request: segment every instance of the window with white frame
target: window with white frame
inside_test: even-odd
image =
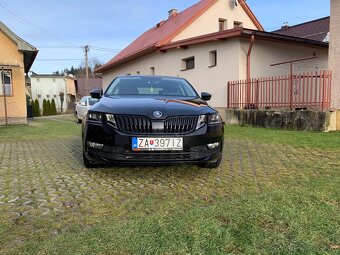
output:
[[[0,96],[3,96],[4,94],[4,90],[6,96],[10,96],[13,95],[13,91],[12,76],[12,72],[9,70],[5,70],[2,72],[0,72],[1,74],[1,85]]]
[[[188,58],[182,59],[182,71],[192,69],[196,68],[195,67],[195,57],[193,56]]]
[[[213,67],[217,65],[217,51],[215,50],[211,51],[209,53],[209,67]]]
[[[238,21],[234,21],[234,28],[238,28],[243,27],[243,23]]]
[[[227,29],[227,20],[222,18],[219,18],[219,31],[223,31]]]

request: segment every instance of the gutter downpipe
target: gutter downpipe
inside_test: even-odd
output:
[[[251,68],[250,70],[251,64],[251,58],[250,58],[252,50],[254,44],[255,38],[254,34],[252,34],[248,50],[247,57],[247,76],[247,92],[246,101],[247,105],[245,106],[249,107],[250,106],[251,84]]]

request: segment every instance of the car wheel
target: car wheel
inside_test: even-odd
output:
[[[210,169],[219,167],[221,163],[222,159],[222,153],[216,160],[212,162],[204,163],[199,164],[200,167],[204,168],[208,168]]]
[[[96,164],[95,164],[86,158],[86,157],[83,151],[83,162],[85,167],[88,168],[95,168],[96,166]]]
[[[77,111],[75,114],[76,119],[76,123],[81,123],[81,121],[78,116]]]

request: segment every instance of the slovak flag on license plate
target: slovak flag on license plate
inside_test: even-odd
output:
[[[132,150],[139,150],[138,147],[138,141],[137,137],[133,137],[132,140]]]

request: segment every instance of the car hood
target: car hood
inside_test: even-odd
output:
[[[184,100],[180,99],[158,98],[139,98],[133,97],[129,98],[123,97],[125,98],[116,98],[102,97],[99,102],[92,106],[90,110],[95,111],[109,113],[123,115],[127,114],[138,115],[142,115],[147,116],[153,119],[156,119],[153,114],[155,111],[159,111],[163,114],[159,119],[164,119],[170,116],[181,115],[197,115],[217,112],[209,106],[204,100],[200,99],[194,99]]]

